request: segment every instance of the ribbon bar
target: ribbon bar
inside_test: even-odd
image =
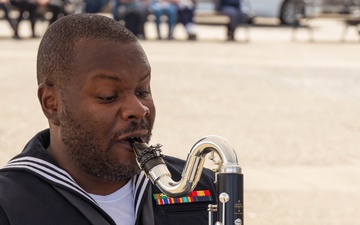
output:
[[[212,197],[209,190],[196,190],[198,191],[193,191],[186,196],[177,198],[168,197],[168,196],[162,193],[157,194],[153,194],[153,197],[155,201],[156,205],[160,205],[179,204],[188,203],[199,202],[212,201]]]

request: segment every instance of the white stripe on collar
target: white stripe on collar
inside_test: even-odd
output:
[[[12,160],[6,165],[5,165],[4,169],[11,168],[15,168],[29,170],[54,183],[56,183],[66,187],[85,197],[93,203],[97,204],[86,192],[86,191],[81,188],[66,171],[44,160],[32,157],[23,157]]]
[[[13,169],[13,168],[26,170],[31,171],[48,180],[51,182],[59,184],[68,188],[83,196],[95,204],[98,205],[92,197],[88,195],[86,191],[81,188],[74,180],[69,173],[62,169],[44,160],[28,156],[23,157],[11,160],[3,169]],[[149,180],[142,171],[140,174],[132,178],[135,202],[134,206],[135,214],[137,217],[138,210],[147,185]]]
[[[137,215],[140,204],[145,191],[147,185],[149,181],[150,180],[146,177],[144,172],[143,171],[138,175],[137,179],[133,179],[133,188],[135,191],[134,190],[135,206],[134,204],[135,210],[135,215]]]

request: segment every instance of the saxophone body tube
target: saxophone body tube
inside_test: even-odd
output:
[[[217,181],[218,181],[217,185],[219,197],[217,211],[218,221],[220,221],[222,225],[244,225],[244,211],[243,178],[243,174],[237,173],[221,173],[217,175]]]

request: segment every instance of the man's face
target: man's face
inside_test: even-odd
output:
[[[155,117],[155,109],[150,88],[150,67],[145,54],[139,44],[135,43],[124,45],[114,42],[94,40],[86,43],[78,43],[76,49],[78,53],[75,59],[75,71],[68,81],[64,91],[60,116],[60,131],[61,138],[67,149],[67,153],[74,159],[77,165],[88,174],[107,181],[115,181],[130,178],[139,172],[134,153],[127,139],[131,137],[141,137],[144,141],[149,142]]]

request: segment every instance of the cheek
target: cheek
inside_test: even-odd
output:
[[[118,117],[116,113],[112,112],[108,112],[101,110],[100,111],[94,111],[89,114],[86,121],[83,122],[87,123],[91,123],[94,128],[96,128],[96,132],[101,133],[107,136],[113,131],[116,125],[117,117]]]
[[[107,111],[99,107],[92,106],[90,102],[83,102],[75,106],[70,109],[72,111],[77,124],[82,124],[82,127],[86,128],[88,132],[92,133],[98,137],[104,136],[108,136],[112,129],[114,125],[114,118],[117,116],[112,112]]]
[[[93,123],[95,124],[100,123],[105,120],[108,119],[104,109],[98,105],[90,98],[81,94],[79,94],[74,96],[79,96],[78,101],[74,101],[72,105],[70,106],[72,107],[70,110],[77,114],[75,115],[83,121],[89,123]]]

